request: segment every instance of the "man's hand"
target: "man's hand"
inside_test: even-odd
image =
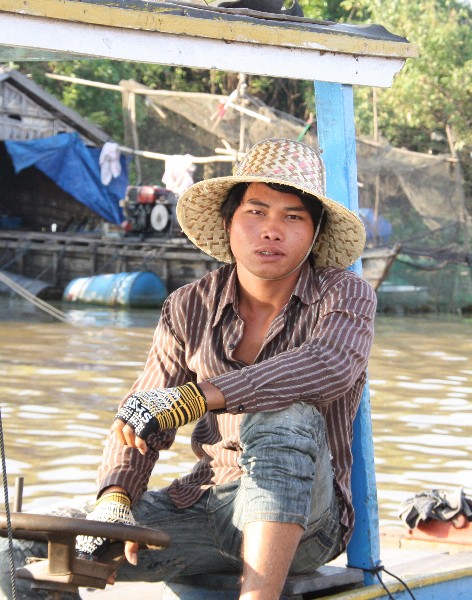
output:
[[[173,388],[161,388],[138,392],[129,397],[119,410],[112,428],[123,444],[138,448],[143,454],[147,449],[145,441],[150,434],[161,429],[175,428],[196,420],[207,412],[207,404],[205,396],[199,386],[193,382]]]
[[[135,525],[135,521],[131,511],[131,502],[125,491],[106,491],[99,499],[96,503],[93,511],[87,515],[87,519],[103,522],[118,523],[128,525]],[[78,556],[91,559],[100,555],[113,541],[106,538],[87,536],[77,536],[76,549]],[[125,555],[129,562],[133,564],[137,564],[137,545],[129,546],[132,543],[127,543]]]

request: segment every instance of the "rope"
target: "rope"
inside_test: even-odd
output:
[[[41,272],[36,275],[34,279],[40,279],[49,271],[54,269],[54,263],[52,262],[44,268]],[[64,255],[67,248],[67,241],[62,247],[60,251],[57,254],[57,261],[59,264],[59,262]]]
[[[93,274],[95,275],[99,274],[105,270],[111,263],[115,262],[119,259],[119,255],[120,249],[117,247],[114,251],[112,255],[109,260],[104,263],[100,268],[95,270]]]
[[[8,486],[6,466],[5,452],[2,420],[1,407],[0,410],[0,446],[4,493],[5,507],[7,526],[7,530],[9,553],[10,571],[12,594],[12,599],[16,600],[17,597],[16,592],[16,586],[15,571],[13,547],[13,540],[8,493]]]
[[[65,313],[56,308],[44,301],[38,298],[28,290],[0,271],[0,280],[8,286],[19,295],[26,299],[39,308],[53,317],[63,322],[76,326],[80,326],[80,325],[70,321]]]
[[[415,597],[413,593],[405,581],[404,581],[399,577],[382,567],[382,570],[389,575],[394,578],[402,584],[413,600],[415,600]],[[379,575],[377,573],[377,577],[380,579]]]
[[[16,253],[13,258],[9,260],[5,263],[1,265],[0,264],[0,269],[5,269],[10,265],[16,262],[23,256],[27,255],[28,254],[31,243],[29,240],[25,245],[25,246],[21,251]]]
[[[384,572],[391,576],[404,586],[405,589],[413,600],[416,600],[416,598],[406,582],[399,577],[387,570],[382,564],[377,566],[370,569],[362,569],[365,571],[375,575],[379,581],[380,584],[386,593],[390,600],[395,600],[380,576],[380,572]]]

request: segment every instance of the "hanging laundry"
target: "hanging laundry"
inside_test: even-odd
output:
[[[162,180],[166,187],[177,195],[179,196],[193,184],[193,177],[196,167],[193,163],[193,157],[188,154],[184,155],[173,155],[168,157],[165,162],[165,171]]]
[[[116,178],[121,174],[121,169],[119,145],[113,142],[106,142],[101,151],[99,159],[99,164],[101,168],[101,180],[104,185],[109,185],[113,177]]]

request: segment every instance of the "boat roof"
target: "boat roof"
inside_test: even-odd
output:
[[[31,0],[19,6],[17,0],[0,0],[0,10],[3,26],[0,32],[0,60],[23,60],[55,58],[108,58],[160,64],[184,65],[192,68],[215,69],[254,74],[386,87],[407,58],[417,56],[417,49],[406,38],[393,34],[380,25],[343,24],[282,14],[267,13],[245,8],[233,8],[176,1],[158,2],[94,0]]]

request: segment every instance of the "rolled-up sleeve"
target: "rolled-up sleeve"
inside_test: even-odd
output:
[[[310,337],[297,348],[290,349],[259,363],[220,375],[209,380],[225,395],[227,411],[231,413],[252,412],[281,409],[296,401],[310,402],[319,407],[325,406],[349,391],[366,369],[373,336],[373,324],[376,307],[376,296],[370,285],[361,278],[347,274],[332,286],[323,292],[319,301],[318,319]]]

